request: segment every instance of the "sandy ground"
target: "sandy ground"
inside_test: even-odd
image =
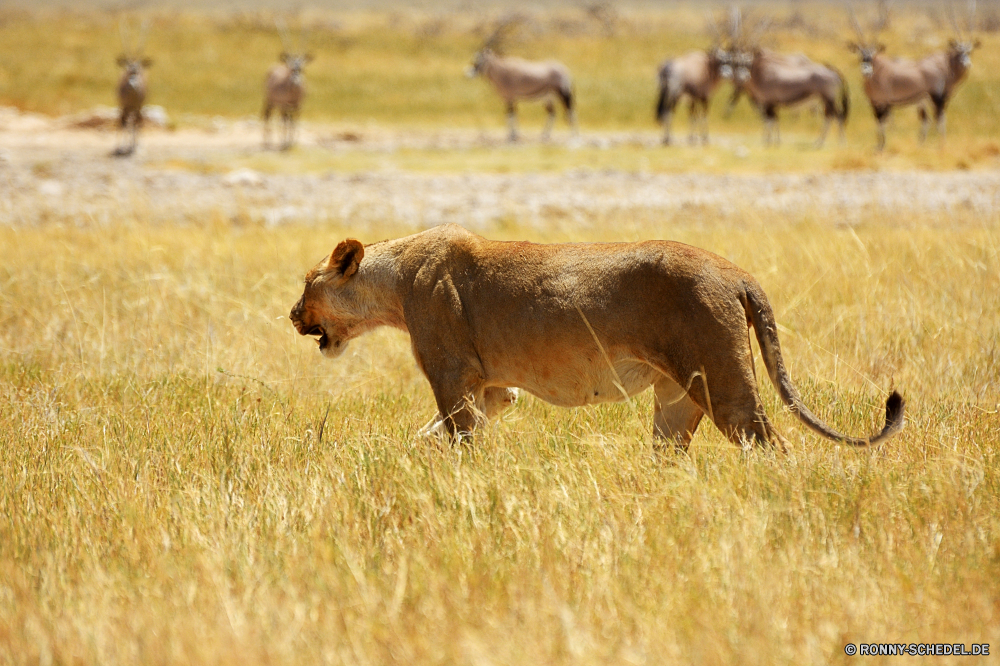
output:
[[[67,119],[48,119],[0,109],[0,224],[27,226],[46,223],[107,224],[131,216],[150,223],[204,222],[263,223],[345,223],[357,228],[390,224],[421,228],[452,221],[484,232],[514,220],[521,224],[557,222],[568,227],[627,222],[630,215],[712,214],[730,216],[786,214],[797,220],[812,211],[833,209],[844,224],[852,224],[875,210],[884,212],[889,223],[910,213],[925,213],[947,222],[948,214],[959,209],[989,215],[1000,209],[1000,172],[836,172],[819,174],[733,175],[632,173],[579,169],[561,173],[521,174],[425,174],[390,171],[314,174],[266,174],[244,168],[208,173],[161,166],[171,160],[207,160],[215,165],[259,151],[260,126],[254,121],[205,121],[206,128],[145,132],[138,154],[125,160],[108,156],[115,143],[114,131],[69,129]],[[349,133],[329,127],[306,126],[301,143],[336,151],[384,152],[402,148],[457,150],[500,143],[502,134],[488,136],[474,130]],[[657,145],[657,133],[587,135],[580,140],[608,147],[623,143]]]

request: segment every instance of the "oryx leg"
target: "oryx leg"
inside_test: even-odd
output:
[[[919,140],[922,144],[926,139],[929,128],[929,115],[926,109],[922,104],[918,108],[918,114],[921,124],[919,135]]]
[[[668,107],[668,108],[664,110],[661,121],[663,126],[664,132],[662,144],[667,146],[671,145],[672,140],[671,137],[671,128],[673,109]]]
[[[765,120],[765,144],[770,145],[772,144],[777,145],[781,142],[778,134],[777,115],[776,105],[771,104],[764,107],[763,111]]]
[[[137,142],[137,115],[134,111],[127,114],[126,127],[124,137],[124,142],[123,155],[132,155],[135,150]]]
[[[509,131],[508,140],[510,142],[516,142],[518,138],[517,131],[517,127],[516,108],[514,103],[510,102],[507,106],[507,118]]]
[[[119,146],[117,153],[121,155],[129,155],[129,144],[130,122],[131,118],[129,112],[123,112],[120,125],[121,125],[121,129],[119,139]]]
[[[570,125],[572,133],[574,137],[578,135],[578,131],[572,91],[569,88],[559,91],[559,95],[564,107],[566,116],[567,123]]]
[[[702,418],[704,413],[691,399],[683,388],[665,375],[654,384],[654,403],[653,436],[681,449],[686,450]]]
[[[702,145],[708,145],[708,119],[709,101],[707,97],[702,99],[700,103],[701,109],[701,123],[702,129],[701,133]]]
[[[743,93],[743,89],[739,87],[735,87],[722,116],[726,119],[730,117],[738,102]]]
[[[142,110],[140,109],[134,112],[132,118],[131,137],[130,154],[134,152],[137,148],[138,138],[138,133],[143,123]]]
[[[820,135],[815,144],[816,148],[820,148],[824,145],[827,134],[832,121],[832,119],[828,116],[824,118],[824,122],[822,130]]]
[[[552,128],[555,121],[555,107],[551,99],[546,99],[545,104],[547,115],[546,123],[543,130],[542,137],[542,141],[548,141],[550,137]]]
[[[689,121],[690,125],[688,141],[691,146],[697,143],[698,108],[698,100],[692,96],[689,101]]]
[[[116,155],[121,156],[126,154],[126,134],[128,127],[128,114],[126,110],[122,109],[119,120],[119,128],[116,137],[116,147],[113,154]]]
[[[263,129],[263,147],[266,149],[270,147],[270,118],[273,107],[269,104],[266,103],[262,111]]]
[[[289,109],[282,110],[282,141],[281,150],[287,150],[292,147],[293,137],[293,112]]]
[[[663,127],[664,133],[662,141],[663,145],[671,145],[672,141],[671,132],[672,116],[678,100],[676,97],[668,97],[664,104],[662,109],[661,122]]]
[[[825,105],[824,124],[820,136],[817,140],[816,147],[819,148],[823,146],[830,126],[832,121],[833,117],[837,116],[835,102],[831,100],[826,100]]]
[[[946,130],[945,113],[945,107],[946,99],[942,94],[941,96],[933,96],[932,99],[935,109],[935,116],[938,132],[942,139],[945,137]]]
[[[884,149],[886,141],[885,128],[891,107],[887,106],[873,106],[873,111],[876,117],[877,123],[877,151],[881,152]]]

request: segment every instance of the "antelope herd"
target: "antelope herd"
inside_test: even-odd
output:
[[[815,99],[823,106],[824,124],[815,145],[822,146],[833,121],[837,121],[842,141],[851,103],[845,77],[831,65],[815,62],[803,54],[784,54],[762,47],[761,38],[770,22],[760,19],[754,29],[746,30],[739,9],[730,10],[726,31],[713,21],[715,41],[708,49],[695,51],[664,61],[659,67],[655,117],[662,127],[664,145],[671,144],[671,123],[676,107],[685,96],[689,99],[690,143],[708,143],[708,110],[711,97],[723,81],[730,81],[733,90],[726,116],[744,95],[763,117],[765,144],[779,143],[778,109]],[[928,133],[931,106],[940,136],[945,136],[945,108],[971,67],[971,54],[981,43],[972,36],[975,0],[970,0],[967,30],[962,31],[952,9],[950,16],[955,35],[946,49],[915,60],[887,56],[878,34],[888,22],[888,3],[880,1],[876,29],[868,36],[856,17],[853,7],[849,7],[849,22],[857,37],[846,46],[859,57],[863,87],[877,122],[877,150],[884,150],[886,122],[893,107],[917,104],[921,127],[919,137],[922,142]],[[502,21],[475,54],[466,76],[480,76],[490,82],[506,107],[510,142],[518,141],[517,103],[536,99],[544,103],[548,116],[541,138],[548,140],[554,123],[556,102],[561,103],[574,137],[577,133],[575,98],[569,68],[557,61],[532,62],[503,54],[502,36],[525,19],[516,17]],[[282,20],[274,21],[284,49],[266,76],[262,114],[264,148],[270,148],[270,115],[276,110],[281,114],[280,150],[294,146],[296,125],[306,90],[303,69],[314,57],[305,49],[305,29],[296,49]],[[146,71],[153,62],[143,54],[147,25],[144,21],[135,40],[125,19],[120,24],[122,52],[116,62],[123,69],[117,86],[121,138],[112,155],[127,156],[135,152],[147,90]]]
[[[947,50],[928,55],[918,61],[884,56],[885,46],[878,42],[878,34],[866,37],[852,10],[851,23],[858,36],[859,42],[849,42],[848,47],[859,55],[865,91],[878,122],[878,149],[883,150],[885,143],[885,124],[892,107],[918,104],[918,113],[921,120],[920,141],[926,138],[930,116],[925,106],[929,101],[933,106],[939,133],[943,136],[945,132],[945,108],[957,85],[962,82],[971,66],[971,52],[980,45],[979,41],[963,33],[953,13],[951,17],[957,39],[951,39]],[[969,29],[972,23],[970,10]]]

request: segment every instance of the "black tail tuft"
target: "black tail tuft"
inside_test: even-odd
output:
[[[896,391],[893,392],[886,401],[886,430],[895,431],[902,427],[904,418],[905,404],[905,399]]]

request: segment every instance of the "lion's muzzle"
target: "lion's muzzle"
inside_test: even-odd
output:
[[[307,325],[305,318],[306,310],[304,306],[303,299],[300,299],[291,310],[289,314],[289,318],[295,328],[300,335],[321,335],[323,332],[321,327],[315,325],[311,326]]]
[[[303,336],[311,336],[315,338],[321,353],[329,357],[334,357],[340,354],[346,346],[339,335],[334,340],[323,326],[316,324],[311,324],[306,321],[307,313],[301,299],[290,311],[289,318],[298,333]]]

